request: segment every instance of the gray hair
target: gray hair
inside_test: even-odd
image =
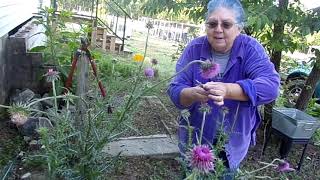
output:
[[[239,0],[210,0],[207,6],[207,10],[206,19],[207,20],[209,15],[217,9],[222,7],[228,9],[232,10],[235,13],[236,17],[237,24],[242,30],[245,24],[245,13],[243,8]]]

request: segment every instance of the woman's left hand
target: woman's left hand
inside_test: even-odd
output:
[[[214,103],[220,106],[222,106],[224,104],[224,100],[227,95],[228,92],[228,88],[227,83],[217,82],[209,82],[205,84],[204,83],[203,87],[206,91],[207,90],[210,94],[207,96],[214,101]]]

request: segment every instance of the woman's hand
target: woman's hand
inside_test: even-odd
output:
[[[208,98],[214,101],[214,103],[220,106],[222,106],[224,104],[224,100],[228,95],[229,91],[228,89],[228,85],[227,83],[217,82],[209,82],[205,84],[204,83],[203,88],[209,92]]]
[[[214,103],[220,106],[224,104],[224,99],[229,99],[241,101],[248,101],[249,99],[247,95],[244,92],[239,84],[235,83],[231,83],[213,82],[209,82],[205,84],[204,83],[203,88],[209,92],[209,93],[208,97],[214,101]]]
[[[180,99],[180,103],[185,106],[189,106],[195,102],[207,102],[209,99],[209,92],[206,91],[206,90],[199,86],[195,86],[195,87],[186,88],[181,91]]]

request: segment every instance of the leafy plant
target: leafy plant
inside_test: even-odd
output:
[[[73,29],[68,28],[68,22],[70,26],[73,23],[70,23],[72,14],[70,11],[60,11],[58,16],[53,8],[44,7],[40,9],[40,16],[35,23],[44,27],[44,32],[39,32],[46,35],[46,42],[45,46],[37,46],[30,50],[32,52],[44,52],[44,59],[45,63],[44,67],[55,70],[60,72],[60,81],[56,81],[57,89],[57,94],[61,94],[63,89],[64,83],[70,69],[71,61],[73,57],[73,54],[79,46],[80,42],[80,36],[86,35],[90,30],[90,26],[85,24],[80,24],[80,30],[76,31]]]

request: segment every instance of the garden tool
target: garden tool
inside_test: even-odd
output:
[[[98,77],[97,71],[97,67],[93,59],[89,50],[88,49],[89,44],[88,39],[84,38],[81,38],[81,45],[80,49],[77,50],[73,58],[72,63],[71,71],[69,72],[67,80],[65,85],[66,89],[69,89],[71,87],[72,83],[73,75],[77,65],[78,60],[82,52],[84,51],[86,56],[87,56],[92,68],[94,77],[95,77],[102,95],[104,98],[106,95],[106,93],[104,88],[101,82]]]

